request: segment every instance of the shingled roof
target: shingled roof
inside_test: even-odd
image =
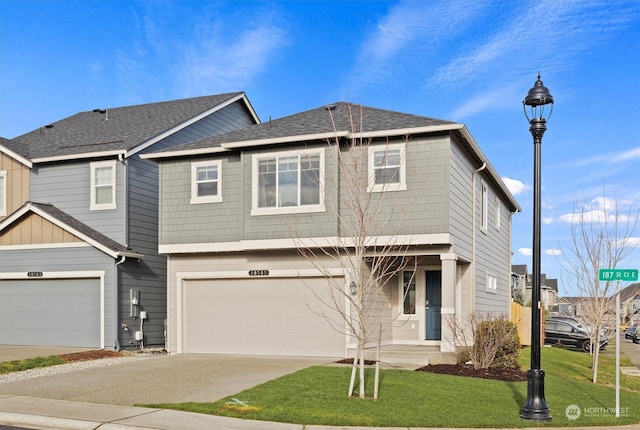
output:
[[[347,136],[363,136],[368,137],[412,134],[421,129],[434,131],[439,127],[449,130],[461,125],[454,122],[342,102],[336,103],[277,119],[271,120],[242,129],[192,142],[150,155],[146,155],[145,158],[160,158],[174,155],[183,155],[214,152],[225,149],[291,142],[297,142]]]
[[[39,203],[28,201],[11,215],[0,222],[0,232],[29,212],[32,212],[37,214],[111,256],[115,258],[123,256],[142,259],[143,255],[136,252],[113,240],[54,206],[50,204]]]
[[[23,152],[24,148],[20,145],[12,141],[12,140],[0,137],[0,153],[3,153],[29,167],[33,164],[28,160],[28,156]]]
[[[35,162],[56,158],[81,158],[83,154],[113,153],[115,151],[129,151],[145,143],[174,129],[178,129],[194,119],[207,114],[223,105],[245,96],[242,91],[224,94],[123,107],[97,109],[79,113],[12,139],[18,147],[20,152]]]

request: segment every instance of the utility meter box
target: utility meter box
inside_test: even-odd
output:
[[[135,334],[135,340],[138,341],[142,341],[143,339],[143,332],[141,331],[136,331]]]

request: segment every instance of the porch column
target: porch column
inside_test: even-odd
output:
[[[442,270],[442,300],[441,315],[442,319],[441,334],[441,352],[455,352],[455,339],[453,331],[450,327],[450,319],[456,316],[456,291],[459,296],[456,276],[457,270],[457,255],[453,253],[440,254]]]

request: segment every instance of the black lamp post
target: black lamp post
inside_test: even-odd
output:
[[[531,336],[531,359],[530,368],[527,372],[527,399],[520,413],[521,418],[536,421],[551,421],[550,409],[544,397],[544,372],[540,367],[540,361],[541,349],[540,344],[541,322],[540,289],[541,267],[540,261],[541,249],[540,231],[541,221],[541,144],[543,135],[546,130],[546,123],[552,113],[554,100],[548,89],[544,86],[538,73],[538,78],[523,101],[523,108],[530,125],[530,131],[533,137],[534,149],[534,202],[533,225],[533,258],[532,291]],[[545,119],[545,107],[548,103],[552,105]]]

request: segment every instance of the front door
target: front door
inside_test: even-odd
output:
[[[426,340],[441,340],[441,312],[442,302],[441,271],[426,271],[426,279],[425,294],[426,298],[425,302],[426,318]]]

